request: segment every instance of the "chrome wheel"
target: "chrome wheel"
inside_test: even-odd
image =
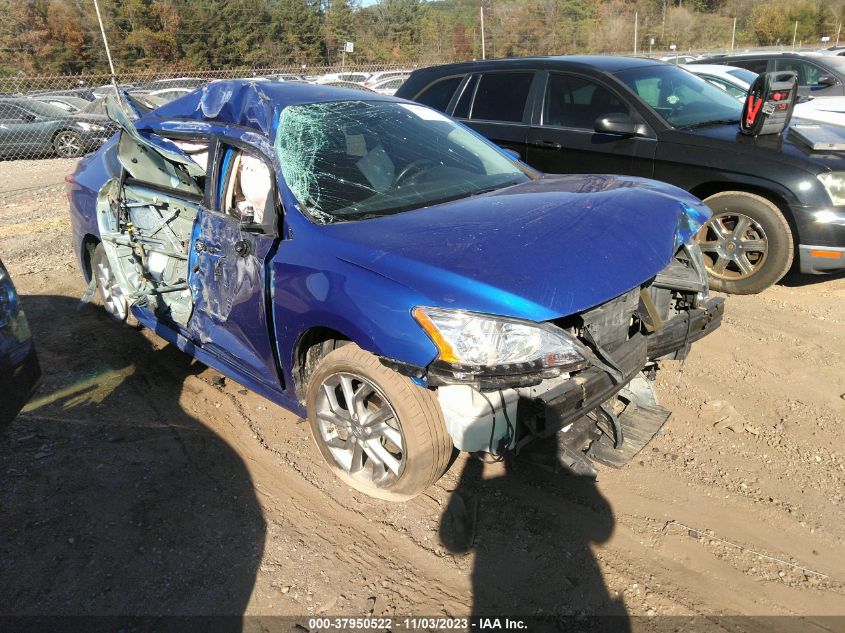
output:
[[[396,413],[386,397],[373,383],[358,375],[344,372],[332,374],[325,378],[316,397],[315,410],[320,437],[336,464],[348,474],[364,483],[382,487],[390,484],[401,476],[404,468],[405,442]]]
[[[58,155],[65,158],[76,157],[82,155],[82,139],[78,134],[71,132],[62,132],[55,138],[54,145],[55,149]]]
[[[111,315],[118,320],[125,321],[128,315],[128,301],[123,291],[118,284],[105,256],[104,255],[96,262],[95,269],[95,273],[97,280],[97,284],[103,304],[104,309]]]
[[[768,240],[761,224],[749,216],[736,212],[716,214],[699,230],[696,239],[704,257],[706,269],[710,275],[717,278],[731,280],[746,278],[757,272],[765,263],[768,253]]]

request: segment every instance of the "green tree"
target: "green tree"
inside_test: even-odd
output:
[[[330,64],[336,63],[342,48],[346,41],[355,41],[356,19],[354,12],[355,7],[347,0],[331,0],[325,8],[322,33],[325,45],[326,61]]]
[[[273,65],[294,63],[311,65],[322,63],[325,59],[325,50],[321,32],[319,8],[305,0],[278,0],[270,6],[269,42],[268,51]]]
[[[267,47],[270,18],[265,0],[181,0],[177,5],[185,27],[181,32],[182,47],[189,63],[194,67],[215,69],[247,65],[260,65],[268,63],[270,56]]]
[[[759,5],[752,10],[749,20],[750,22],[750,29],[756,38],[759,44],[764,45],[776,44],[779,41],[785,41],[789,30],[788,21],[786,16],[778,5],[774,3],[765,4]]]

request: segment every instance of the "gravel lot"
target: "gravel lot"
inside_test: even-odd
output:
[[[791,277],[757,297],[730,297],[723,327],[696,346],[686,364],[665,363],[657,384],[661,402],[675,412],[663,431],[634,463],[621,470],[602,469],[596,484],[555,476],[528,464],[488,465],[461,457],[429,493],[401,505],[375,502],[342,486],[324,467],[302,420],[177,352],[149,331],[115,325],[96,306],[77,307],[85,287],[70,248],[65,194],[59,186],[72,160],[0,162],[0,254],[22,294],[44,369],[43,385],[24,413],[0,434],[0,557],[4,569],[0,592],[0,614],[363,614],[417,615],[626,613],[630,615],[804,615],[803,630],[831,630],[837,623],[817,617],[845,613],[845,278]],[[447,545],[468,525],[473,539],[469,553],[451,551]],[[769,622],[766,630],[790,630],[793,620]],[[645,627],[651,618],[636,618],[634,628]],[[44,182],[54,185],[42,190],[24,189]]]

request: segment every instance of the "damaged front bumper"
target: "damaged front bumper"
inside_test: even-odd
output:
[[[662,328],[648,335],[636,334],[617,348],[609,351],[610,359],[622,374],[621,379],[598,367],[591,367],[581,372],[576,376],[545,389],[534,388],[529,391],[544,405],[544,425],[533,430],[537,435],[547,436],[557,432],[614,396],[644,369],[649,361],[685,353],[690,344],[709,334],[721,324],[724,308],[724,298],[711,298],[702,306],[665,322]]]

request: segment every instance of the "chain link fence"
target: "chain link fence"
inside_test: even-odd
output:
[[[0,77],[0,161],[53,158],[76,158],[96,149],[116,132],[116,126],[106,115],[105,98],[112,89],[110,74],[89,74],[88,75]],[[155,108],[214,80],[237,78],[321,83],[389,94],[396,90],[409,73],[422,65],[386,65],[306,67],[242,68],[219,70],[172,70],[155,72],[121,73],[117,78],[119,85],[145,106]]]

